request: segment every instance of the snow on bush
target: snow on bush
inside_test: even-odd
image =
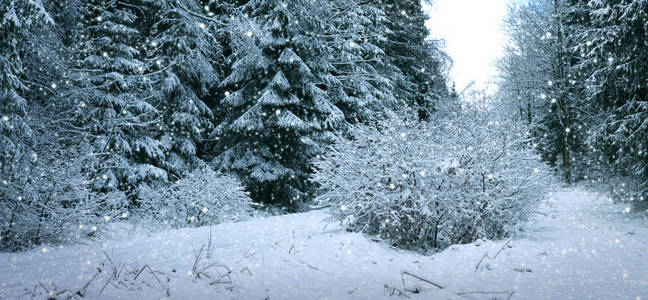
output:
[[[109,223],[116,219],[126,217],[127,196],[121,192],[97,193],[90,190],[81,169],[87,159],[80,155],[64,157],[51,156],[40,158],[33,153],[26,157],[18,158],[12,161],[12,168],[0,173],[2,180],[0,184],[0,251],[17,251],[27,249],[42,244],[57,244],[81,238],[94,236]]]
[[[139,216],[161,222],[175,228],[188,227],[195,227],[221,223],[227,221],[239,221],[249,218],[252,214],[251,200],[236,178],[216,172],[207,166],[202,166],[170,185],[155,189],[146,187],[141,193],[140,207],[138,209]]]
[[[468,243],[480,238],[497,239],[511,234],[517,224],[529,218],[540,201],[545,197],[549,172],[534,153],[527,147],[525,134],[510,124],[494,120],[490,110],[472,107],[455,110],[453,118],[443,120],[435,125],[405,126],[402,121],[390,121],[379,128],[357,127],[351,140],[338,140],[327,156],[317,162],[313,181],[320,185],[323,191],[317,202],[332,207],[332,219],[341,221],[351,230],[376,235],[398,247],[422,251],[442,249],[453,244]]]

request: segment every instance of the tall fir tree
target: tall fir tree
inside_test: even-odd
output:
[[[40,0],[0,0],[0,180],[0,230],[1,250],[13,250],[14,244],[29,244],[33,241],[31,236],[22,235],[19,227],[21,219],[25,214],[33,212],[24,210],[25,203],[34,203],[36,199],[32,198],[27,186],[34,181],[32,170],[35,162],[38,158],[34,150],[33,132],[29,125],[27,111],[28,101],[25,97],[29,98],[30,91],[24,77],[24,65],[23,60],[30,51],[26,47],[25,39],[43,26],[53,26],[54,22]],[[37,201],[35,205],[43,205]]]
[[[444,61],[444,54],[440,51],[436,42],[428,39],[429,31],[425,25],[428,15],[423,11],[422,2],[418,0],[382,0],[380,5],[386,15],[386,25],[388,29],[387,40],[384,46],[385,52],[392,64],[400,70],[400,74],[393,74],[396,81],[396,96],[409,107],[415,110],[421,120],[428,120],[435,108],[435,104],[442,98],[447,96],[446,78],[443,73]]]
[[[14,171],[14,160],[26,154],[25,141],[31,133],[29,127],[24,119],[27,101],[23,96],[29,89],[21,77],[23,70],[23,58],[26,52],[23,48],[26,35],[40,26],[55,25],[53,20],[43,6],[40,0],[33,1],[19,0],[1,0],[0,5],[0,49],[0,166],[1,174],[7,174],[2,178],[9,178]]]
[[[633,179],[635,185],[625,188],[631,191],[624,200],[648,201],[648,67],[645,62],[648,58],[646,47],[648,40],[648,2],[641,0],[599,0],[595,1],[575,1],[574,8],[586,14],[581,14],[586,30],[582,30],[580,41],[576,51],[581,57],[579,67],[585,78],[585,89],[592,108],[591,113],[597,116],[597,122],[591,125],[592,135],[592,142],[606,163],[614,169],[618,175]]]
[[[95,163],[88,168],[95,190],[110,190],[119,189],[131,192],[137,192],[141,184],[158,180],[166,180],[168,174],[164,169],[166,156],[163,145],[155,138],[158,127],[160,111],[151,104],[154,97],[153,84],[146,72],[165,72],[170,67],[167,61],[157,60],[150,66],[142,60],[144,39],[137,27],[136,19],[145,17],[144,0],[137,3],[124,3],[117,1],[94,0],[83,3],[83,21],[86,30],[82,31],[80,37],[86,41],[81,46],[81,55],[75,76],[80,88],[73,94],[77,101],[79,115],[78,126],[84,128]]]
[[[167,170],[176,179],[195,166],[206,136],[213,130],[213,112],[206,102],[215,96],[217,86],[221,79],[223,59],[223,50],[218,39],[222,25],[210,11],[210,7],[193,0],[176,1],[160,0],[154,2],[155,22],[151,29],[151,39],[147,41],[147,59],[152,66],[159,61],[169,66],[150,76],[156,88],[154,90],[155,99],[152,100],[162,113],[159,130],[160,136],[155,138],[161,141],[166,154]]]
[[[243,15],[235,20],[236,28],[232,33],[233,51],[230,57],[232,64],[229,74],[222,83],[224,94],[220,105],[227,111],[212,136],[219,141],[216,150],[220,153],[213,162],[222,169],[236,172],[243,178],[243,182],[255,200],[286,205],[295,205],[312,194],[314,188],[308,184],[312,158],[322,152],[321,142],[345,120],[341,110],[333,104],[328,94],[320,84],[328,73],[327,55],[320,39],[312,36],[319,26],[317,14],[322,12],[315,2],[303,0],[280,1],[276,0],[253,0],[242,7]]]
[[[398,102],[394,94],[395,82],[390,79],[393,74],[398,74],[399,70],[391,63],[382,46],[387,43],[387,37],[389,30],[386,25],[387,21],[385,14],[378,6],[378,1],[342,0],[327,1],[327,15],[320,19],[323,24],[316,36],[328,47],[330,67],[330,73],[326,82],[326,88],[337,106],[343,111],[348,122],[353,123],[368,123],[377,121],[385,108],[393,108]]]

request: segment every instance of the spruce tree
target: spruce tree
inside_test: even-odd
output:
[[[397,84],[396,91],[396,96],[408,106],[416,111],[420,119],[425,120],[429,119],[437,101],[443,97],[447,96],[447,88],[442,69],[444,65],[443,55],[434,41],[428,40],[429,32],[425,24],[427,17],[422,8],[421,0],[381,0],[381,6],[386,15],[386,25],[389,30],[387,36],[388,40],[384,46],[385,51],[391,62],[400,70],[400,74],[393,74]]]
[[[592,141],[601,156],[616,170],[616,174],[633,179],[637,186],[629,187],[631,191],[625,200],[648,201],[648,106],[648,73],[646,43],[648,43],[648,2],[642,1],[600,0],[577,4],[576,8],[587,13],[583,18],[587,23],[577,50],[582,57],[579,66],[587,79],[585,88],[592,107],[591,113],[597,116],[597,121],[592,127]]]
[[[14,250],[14,245],[22,245],[32,243],[31,236],[24,236],[18,227],[25,211],[23,208],[25,203],[33,203],[32,195],[26,188],[28,184],[33,182],[33,166],[38,157],[34,151],[32,138],[33,132],[28,124],[27,105],[29,90],[28,86],[23,77],[24,73],[24,68],[23,60],[29,51],[25,46],[25,40],[28,35],[42,27],[54,25],[54,21],[39,0],[0,0],[0,179],[0,214],[2,218],[0,225],[0,250]]]
[[[184,172],[194,167],[205,138],[213,129],[213,113],[206,101],[215,95],[220,78],[222,59],[223,54],[218,37],[220,30],[218,23],[210,12],[209,7],[193,0],[176,1],[160,0],[155,3],[155,22],[151,29],[152,38],[147,41],[147,59],[153,66],[158,60],[169,66],[153,74],[151,79],[155,82],[154,101],[162,113],[159,130],[160,135],[155,138],[160,140],[166,153],[167,170],[177,178],[181,177]]]
[[[22,96],[29,90],[21,77],[23,71],[23,58],[25,51],[20,47],[24,45],[25,36],[38,27],[46,25],[54,25],[53,20],[43,6],[40,0],[33,1],[17,0],[1,0],[0,5],[0,49],[0,170],[7,173],[6,179],[15,171],[13,166],[15,159],[26,154],[25,141],[31,133],[29,127],[24,119],[27,100]]]
[[[167,174],[163,168],[166,156],[163,145],[155,139],[159,114],[159,109],[151,104],[155,94],[152,82],[146,72],[163,72],[169,68],[169,62],[161,59],[156,60],[149,66],[142,61],[142,46],[144,42],[140,33],[135,27],[137,18],[144,18],[143,5],[113,1],[94,0],[83,3],[83,21],[86,29],[80,35],[86,42],[81,45],[81,55],[75,76],[80,89],[73,94],[77,100],[79,120],[77,126],[84,128],[94,162],[88,169],[94,188],[98,190],[113,190],[117,188],[131,192],[137,192],[141,184],[158,180],[166,180]]]
[[[213,136],[218,142],[216,150],[219,154],[213,162],[220,168],[238,173],[253,199],[266,202],[293,205],[309,197],[314,189],[308,182],[308,177],[311,172],[311,159],[322,152],[321,142],[344,121],[344,115],[332,102],[328,94],[320,85],[327,72],[325,47],[311,34],[317,31],[318,21],[315,15],[320,12],[315,2],[303,0],[282,1],[276,0],[257,0],[248,2],[243,8],[243,16],[236,20],[237,26],[231,37],[233,47],[231,57],[232,65],[228,75],[221,84],[224,92],[221,102],[225,115],[215,130]]]
[[[400,71],[390,61],[382,47],[386,43],[389,30],[386,25],[386,15],[378,6],[376,1],[344,0],[327,1],[327,8],[328,14],[321,20],[324,25],[317,35],[329,49],[327,51],[331,54],[329,60],[331,67],[326,87],[335,103],[345,114],[348,122],[353,123],[361,122],[365,123],[376,122],[380,117],[385,108],[393,108],[398,102],[394,95],[395,82],[390,79]]]

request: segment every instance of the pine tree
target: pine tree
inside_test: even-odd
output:
[[[45,25],[54,25],[53,20],[43,6],[40,0],[33,1],[17,0],[1,0],[0,5],[0,48],[0,170],[7,174],[6,179],[14,170],[14,160],[25,154],[25,140],[31,133],[24,119],[25,113],[26,99],[21,95],[29,89],[20,77],[23,70],[23,61],[24,52],[21,47],[24,43],[25,35],[37,27]]]
[[[140,184],[157,180],[166,180],[167,174],[163,168],[166,155],[162,144],[156,138],[156,123],[160,114],[157,108],[152,105],[153,85],[146,71],[164,72],[169,66],[169,62],[159,59],[149,66],[142,61],[142,37],[136,27],[137,17],[144,18],[143,5],[137,5],[115,1],[93,0],[84,3],[83,20],[86,30],[79,36],[88,42],[81,44],[81,54],[78,71],[75,76],[80,88],[75,94],[80,118],[77,125],[85,130],[91,153],[96,158],[93,165],[87,167],[96,190],[113,190],[117,188],[136,193]]]
[[[0,249],[7,250],[13,250],[14,243],[30,243],[27,237],[21,236],[18,222],[23,212],[22,205],[26,202],[32,200],[26,187],[28,183],[32,181],[32,167],[37,157],[34,152],[32,138],[33,133],[27,122],[27,96],[29,89],[23,77],[24,73],[23,60],[28,49],[24,48],[26,36],[35,31],[40,27],[53,26],[54,22],[42,4],[40,0],[0,0],[0,7],[0,181],[0,214],[2,218],[0,225]]]
[[[209,11],[209,7],[193,0],[176,1],[160,0],[155,3],[156,21],[151,30],[152,37],[147,46],[147,59],[155,64],[158,60],[169,65],[165,69],[155,73],[152,77],[156,84],[154,101],[162,112],[159,131],[162,135],[155,138],[161,141],[167,155],[167,170],[177,178],[194,166],[204,140],[213,129],[213,113],[205,100],[216,96],[214,89],[219,84],[223,52],[217,37],[220,33],[220,25]]]
[[[389,78],[400,71],[389,61],[382,46],[387,42],[387,34],[389,30],[386,25],[386,17],[375,1],[345,0],[335,0],[326,2],[328,14],[321,21],[324,25],[316,35],[328,48],[331,73],[326,82],[326,87],[336,105],[344,112],[348,122],[353,123],[362,122],[366,123],[375,122],[380,118],[385,108],[391,108],[398,104],[394,94],[395,83]]]
[[[597,123],[593,125],[593,141],[599,152],[616,171],[618,175],[633,178],[637,185],[625,200],[648,200],[648,120],[648,67],[645,62],[648,58],[646,47],[648,40],[648,2],[640,0],[599,0],[586,3],[576,3],[575,7],[585,12],[586,30],[582,33],[578,50],[581,57],[580,70],[585,74],[587,95],[593,105],[592,113],[598,116]]]
[[[253,199],[272,203],[295,204],[309,196],[313,190],[307,180],[311,170],[311,159],[322,152],[321,141],[344,121],[344,115],[332,102],[328,94],[320,85],[327,73],[327,54],[320,40],[312,36],[319,24],[316,14],[321,12],[314,2],[303,0],[282,1],[276,0],[258,0],[248,2],[243,8],[244,15],[235,21],[236,27],[231,37],[233,49],[230,58],[232,65],[228,75],[221,84],[225,91],[221,103],[226,113],[212,136],[219,141],[216,150],[219,154],[213,162],[221,168],[238,173]]]
[[[429,119],[436,103],[443,97],[447,96],[447,89],[445,79],[442,70],[444,66],[444,58],[435,41],[428,40],[429,32],[425,24],[427,17],[422,8],[421,0],[381,0],[381,6],[387,17],[386,27],[390,30],[387,36],[388,40],[383,47],[392,64],[400,70],[400,74],[393,74],[397,83],[396,96],[408,106],[416,111],[420,119],[425,120]]]

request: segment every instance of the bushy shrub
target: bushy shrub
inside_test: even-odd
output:
[[[28,155],[18,155],[0,170],[0,251],[17,251],[27,249],[42,244],[57,244],[95,235],[108,223],[116,219],[126,217],[127,196],[121,192],[97,193],[90,190],[81,169],[85,161],[82,156],[74,153],[65,156],[52,154],[46,157],[39,157],[33,152]]]
[[[423,251],[442,249],[453,244],[468,243],[480,238],[495,239],[510,235],[517,224],[529,218],[538,203],[545,197],[549,173],[526,143],[526,135],[510,124],[495,120],[490,108],[464,107],[452,112],[453,116],[435,125],[404,126],[404,122],[393,120],[376,129],[368,127],[357,127],[351,140],[339,139],[326,156],[317,162],[313,180],[323,188],[317,202],[331,207],[332,219],[342,221],[350,230],[376,235],[398,247]]]
[[[210,167],[202,166],[187,174],[181,179],[168,186],[160,187],[156,189],[150,188],[143,189],[140,194],[140,206],[137,210],[139,215],[152,220],[166,224],[174,228],[189,227],[195,227],[221,223],[227,221],[239,221],[249,218],[252,214],[251,200],[236,178],[213,171]]]

